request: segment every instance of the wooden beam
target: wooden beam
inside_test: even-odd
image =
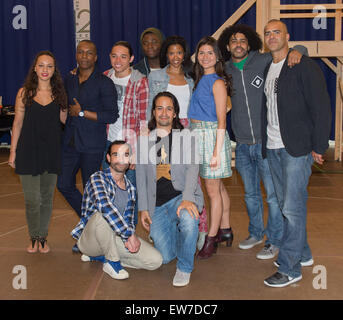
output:
[[[256,31],[263,39],[264,29],[264,28],[267,23],[270,19],[271,13],[271,9],[269,0],[257,0],[256,3]]]
[[[321,58],[322,61],[336,74],[337,74],[337,67],[327,58]]]
[[[271,19],[280,19],[280,10],[278,8],[280,5],[280,0],[271,0],[270,2],[271,4],[270,17],[269,21]]]
[[[341,41],[342,39],[342,12],[341,10],[337,10],[335,14],[335,40],[337,41]],[[336,0],[337,5],[338,3],[342,4],[342,0]]]
[[[313,18],[317,17],[318,18],[323,17],[330,18],[334,18],[336,17],[336,13],[326,13],[325,15],[323,14],[314,13],[310,12],[312,13],[280,13],[280,19],[293,18]]]
[[[312,9],[316,6],[322,6],[326,8],[326,10],[342,10],[343,8],[343,4],[323,4],[320,3],[316,4],[292,4],[286,5],[288,4],[283,5],[279,5],[274,9],[283,10],[314,10]]]
[[[218,39],[223,30],[227,27],[236,23],[250,8],[254,3],[255,5],[256,0],[247,0],[231,15],[229,19],[227,19],[224,23],[212,36],[216,39]]]
[[[296,45],[302,45],[307,47],[309,54],[309,56],[314,57],[332,57],[343,56],[343,41],[289,41],[289,47],[293,47]]]
[[[343,101],[343,82],[341,78],[339,78],[340,90],[341,98]]]

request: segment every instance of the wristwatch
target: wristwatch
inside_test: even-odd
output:
[[[78,115],[80,117],[84,117],[84,111],[81,110]]]

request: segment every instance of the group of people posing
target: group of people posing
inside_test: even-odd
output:
[[[109,54],[112,68],[104,72],[97,70],[97,46],[89,40],[80,41],[76,51],[77,69],[71,71],[63,82],[52,52],[44,51],[37,54],[23,86],[17,93],[9,162],[19,176],[23,187],[30,242],[26,252],[50,252],[46,239],[53,206],[55,185],[81,219],[70,235],[77,241],[72,251],[81,253],[81,261],[102,261],[104,271],[116,280],[129,278],[126,268],[140,268],[154,270],[176,258],[177,262],[173,286],[186,286],[194,268],[194,258],[207,259],[216,253],[219,244],[232,245],[234,235],[230,223],[230,198],[222,179],[231,177],[231,146],[226,124],[227,114],[231,107],[231,125],[236,138],[235,164],[244,184],[245,201],[249,219],[249,237],[237,245],[241,250],[250,249],[266,240],[263,248],[257,255],[258,259],[276,259],[277,272],[263,281],[270,287],[283,287],[301,280],[301,267],[313,265],[313,257],[307,241],[306,223],[307,209],[307,188],[313,161],[321,164],[328,145],[331,123],[331,108],[324,77],[317,64],[308,57],[306,48],[299,46],[289,49],[288,44],[289,36],[286,25],[278,20],[270,20],[264,30],[265,44],[270,52],[261,54],[262,40],[255,30],[245,25],[234,25],[225,29],[218,40],[206,35],[197,45],[193,64],[185,38],[178,36],[165,37],[156,27],[144,30],[140,39],[145,58],[132,67],[134,57],[130,44],[125,41],[116,41]],[[135,235],[139,216],[142,227],[149,232],[150,243]],[[268,208],[268,223],[264,227],[261,179],[264,186]],[[76,186],[76,174],[81,170],[83,193]],[[209,200],[208,215],[205,209],[201,182]]]

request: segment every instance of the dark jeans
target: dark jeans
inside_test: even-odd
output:
[[[46,237],[48,234],[48,229],[52,212],[54,192],[56,185],[57,175],[44,172],[43,174],[35,176],[29,175],[20,175],[24,195],[26,212],[26,216],[30,237]]]
[[[77,189],[76,184],[76,177],[77,173],[81,168],[81,172],[83,187],[84,188],[91,175],[95,172],[100,170],[103,153],[85,153],[77,152],[74,147],[68,146],[62,148],[62,173],[58,176],[57,185],[58,189],[62,194],[70,205],[75,211],[80,218],[81,216],[81,212],[82,196],[81,192]]]

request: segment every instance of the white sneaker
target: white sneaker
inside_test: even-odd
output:
[[[301,261],[301,266],[304,267],[312,266],[314,264],[314,260],[312,258],[306,261]]]
[[[265,260],[273,258],[278,254],[279,250],[279,248],[271,244],[268,244],[263,247],[263,248],[256,256],[257,259]]]
[[[88,256],[84,254],[82,254],[81,257],[81,261],[86,262],[90,262],[99,261],[103,263],[106,261],[105,256],[101,255],[102,256]]]
[[[112,277],[112,278],[120,280],[127,279],[129,276],[128,272],[124,269],[122,269],[118,272],[116,272],[112,266],[107,262],[103,264],[103,271]]]
[[[205,238],[207,234],[207,232],[199,232],[197,243],[197,248],[200,252],[205,242]]]
[[[312,266],[314,264],[314,260],[312,258],[310,259],[309,260],[300,262],[301,266],[304,267]],[[273,262],[276,267],[279,267],[280,266],[278,262],[276,261]]]
[[[89,256],[82,254],[81,257],[81,261],[86,262],[90,262],[91,260]]]
[[[239,244],[239,248],[242,249],[248,249],[252,248],[257,245],[263,242],[263,240],[258,240],[252,236],[249,236],[248,238],[240,243]]]
[[[185,286],[189,284],[190,278],[191,273],[189,273],[183,272],[178,269],[177,268],[173,281],[173,285],[177,287],[180,287]]]

